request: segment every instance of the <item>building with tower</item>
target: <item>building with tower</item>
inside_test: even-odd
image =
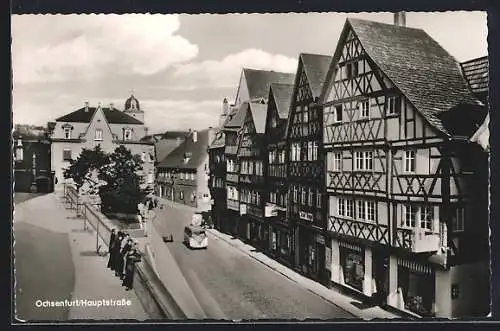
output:
[[[107,153],[111,153],[122,144],[134,154],[140,155],[144,163],[141,174],[144,178],[144,184],[152,187],[154,183],[154,163],[155,159],[154,142],[142,138],[147,137],[147,128],[144,123],[144,112],[140,107],[139,101],[132,95],[125,101],[125,110],[119,110],[111,103],[107,108],[99,104],[95,107],[91,106],[86,101],[83,107],[58,118],[49,125],[53,128],[50,134],[51,143],[51,164],[56,184],[56,189],[66,182],[63,175],[63,170],[70,165],[69,160],[76,159],[83,148],[92,149],[98,145]]]

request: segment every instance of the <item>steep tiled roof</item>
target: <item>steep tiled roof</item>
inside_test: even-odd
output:
[[[158,165],[158,167],[163,168],[197,169],[201,165],[207,154],[209,131],[210,130],[206,129],[205,130],[197,131],[197,141],[193,142],[193,133],[180,145],[169,154]],[[185,158],[190,152],[188,162],[184,162]]]
[[[470,93],[458,62],[432,38],[424,30],[349,18],[347,22],[353,30],[367,54],[375,63],[427,120],[430,124],[445,134],[449,134],[441,122],[438,114],[451,109],[459,104],[476,104],[480,102]]]
[[[233,116],[229,116],[228,118],[228,122],[223,126],[226,128],[240,128],[244,123],[245,118],[247,109],[248,109],[248,104],[249,103],[245,102],[240,105],[236,111]]]
[[[472,92],[475,93],[488,92],[489,74],[489,64],[488,57],[486,56],[480,58],[474,59],[461,63],[462,70]]]
[[[318,54],[312,54],[302,53],[300,55],[310,87],[314,98],[320,96],[324,82],[326,81],[326,76],[330,65],[332,60],[331,56],[322,55]]]
[[[111,124],[142,124],[144,123],[133,117],[126,114],[118,109],[102,108],[107,121]],[[91,119],[97,108],[95,107],[89,107],[86,111],[86,107],[82,107],[82,108],[70,113],[56,119],[57,122],[72,122],[89,123]]]
[[[256,131],[256,133],[260,134],[265,132],[266,116],[267,110],[267,106],[266,104],[254,103],[250,103],[250,109],[255,127]]]
[[[276,105],[280,119],[286,119],[288,116],[291,100],[293,92],[293,84],[282,84],[272,83],[271,88]]]
[[[272,83],[293,84],[294,74],[280,72],[260,70],[245,68],[243,70],[251,100],[259,98],[267,99],[270,85]]]

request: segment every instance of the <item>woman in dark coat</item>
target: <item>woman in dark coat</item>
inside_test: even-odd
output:
[[[114,256],[114,247],[115,243],[116,233],[115,229],[112,229],[108,246],[109,257],[107,265],[107,268],[109,268],[112,270],[114,270],[113,266]]]
[[[115,239],[115,243],[113,249],[113,269],[111,269],[115,271],[115,276],[120,276],[119,272],[120,268],[120,257],[121,243],[124,237],[124,233],[120,231],[118,231],[118,233]]]
[[[131,290],[133,287],[133,282],[135,271],[136,266],[135,265],[136,263],[141,261],[141,255],[138,249],[138,245],[136,242],[128,253],[127,252],[126,259],[126,268],[125,277],[123,281],[123,286],[125,286],[127,290]]]
[[[121,250],[120,255],[120,270],[119,268],[120,278],[123,280],[125,276],[125,265],[127,253],[131,250],[133,246],[133,242],[131,238],[128,238],[125,244]]]

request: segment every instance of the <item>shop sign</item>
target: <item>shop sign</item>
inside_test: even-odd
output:
[[[322,245],[325,245],[325,239],[323,235],[316,235],[316,242]]]
[[[299,215],[300,219],[306,220],[312,222],[313,220],[313,215],[312,213],[308,213],[301,211],[300,210]]]

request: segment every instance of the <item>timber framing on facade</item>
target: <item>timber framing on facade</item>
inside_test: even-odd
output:
[[[488,121],[487,99],[488,65],[487,57],[471,60],[460,64],[425,31],[404,26],[405,19],[398,16],[394,25],[349,18],[346,22],[333,56],[300,53],[297,68],[292,80],[250,85],[246,80],[259,72],[242,71],[235,104],[229,112],[226,99],[224,104],[222,132],[211,146],[211,190],[224,198],[222,204],[214,200],[212,211],[220,229],[251,243],[273,258],[302,274],[326,285],[346,289],[378,303],[420,316],[454,317],[459,316],[483,316],[489,310],[488,169],[488,150],[483,143]]]

